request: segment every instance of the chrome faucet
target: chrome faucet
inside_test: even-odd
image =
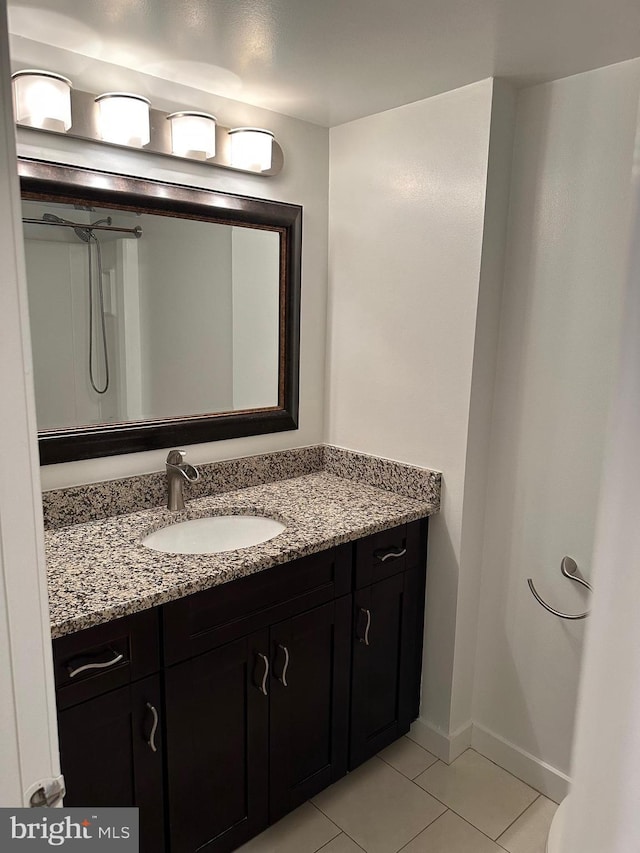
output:
[[[199,480],[200,475],[198,470],[193,466],[184,462],[184,458],[186,454],[183,450],[174,449],[169,452],[166,461],[166,469],[168,493],[168,501],[167,505],[169,510],[174,511],[184,510],[185,506],[184,502],[183,489],[184,482],[195,482]]]

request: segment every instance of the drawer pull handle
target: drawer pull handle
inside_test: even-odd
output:
[[[269,661],[267,657],[262,653],[258,653],[258,657],[261,658],[264,663],[264,671],[260,687],[258,688],[265,696],[268,695],[267,684],[267,680],[269,672]]]
[[[88,663],[72,669],[72,665],[68,665],[68,673],[70,678],[73,678],[85,671],[102,669],[111,667],[122,661],[124,657],[122,653],[111,652],[115,655],[112,659],[105,662],[98,662]]]
[[[284,687],[288,687],[287,678],[286,678],[290,660],[290,657],[288,649],[286,646],[279,644],[278,648],[283,651],[285,657],[285,661],[281,676],[278,678]]]
[[[364,645],[369,646],[369,633],[371,622],[371,611],[365,608],[361,608],[359,612],[366,615],[367,620],[365,630],[363,636],[358,638],[360,642],[366,644]]]
[[[384,562],[391,559],[397,559],[403,556],[407,553],[407,548],[397,548],[384,551],[376,551],[375,556],[379,561]]]
[[[158,727],[159,719],[158,713],[156,709],[151,703],[147,702],[146,706],[151,712],[153,716],[153,722],[151,732],[149,738],[147,742],[148,745],[154,753],[157,752],[157,747],[155,742],[155,738],[156,732]]]

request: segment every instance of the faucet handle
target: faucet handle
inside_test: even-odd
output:
[[[186,455],[186,451],[179,449],[172,449],[168,454],[166,460],[166,464],[176,465],[180,465],[183,461]]]

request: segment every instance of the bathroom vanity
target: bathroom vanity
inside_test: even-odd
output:
[[[48,535],[51,586],[58,584],[60,611],[52,594],[55,669],[62,765],[67,787],[66,805],[138,805],[143,852],[190,853],[203,849],[216,853],[233,850],[408,731],[418,714],[425,592],[427,517],[436,507],[322,472],[191,502],[190,517],[212,513],[233,502],[236,512],[271,512],[277,506],[288,523],[285,533],[263,544],[227,554],[187,556],[152,552],[137,544],[133,548],[140,561],[136,572],[131,551],[141,534],[166,522],[166,510],[152,510],[51,531]],[[89,566],[109,553],[113,559],[112,592],[100,583],[87,589]],[[123,571],[130,576],[127,605],[122,598],[122,575],[109,536],[119,527],[122,552],[130,555]],[[84,577],[72,619],[69,595]]]
[[[162,606],[55,640],[54,645],[62,761],[67,787],[66,805],[139,804],[144,850],[161,851],[165,763],[168,829],[172,851],[231,851],[406,732],[418,713],[424,596],[426,521],[402,526],[312,555]],[[74,674],[88,663],[107,663],[116,659],[118,663]]]
[[[224,853],[235,849],[405,733],[419,710],[428,516],[439,509],[439,473],[322,445],[203,466],[186,479],[186,509],[180,493],[186,468],[177,449],[167,459],[170,512],[164,472],[44,494],[48,580],[62,767],[67,789],[66,806],[138,805],[143,853]],[[295,205],[24,159],[19,162],[33,338],[43,346],[34,355],[41,463],[47,464],[290,430],[298,424],[302,209]],[[170,527],[220,516],[258,516],[285,528],[271,540],[221,553],[167,553],[147,546]],[[87,330],[74,324],[86,315],[89,303],[88,335],[102,327],[101,360],[72,347],[53,360],[48,329],[56,327],[56,341],[85,340]],[[92,268],[91,244],[97,251],[100,318],[91,314]],[[106,344],[105,312],[111,315],[118,359]],[[191,318],[188,337],[177,315]]]

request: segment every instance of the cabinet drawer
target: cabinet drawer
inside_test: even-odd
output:
[[[145,611],[56,639],[53,643],[54,669],[58,709],[66,708],[157,672],[159,667],[158,617],[156,608]]]
[[[356,564],[355,587],[359,589],[386,578],[402,572],[419,564],[421,559],[421,539],[420,522],[414,522],[370,535],[356,543]]]
[[[165,605],[162,609],[165,664],[170,665],[202,653],[321,604],[348,593],[351,588],[353,547],[350,543],[265,570],[254,575],[224,584]]]

